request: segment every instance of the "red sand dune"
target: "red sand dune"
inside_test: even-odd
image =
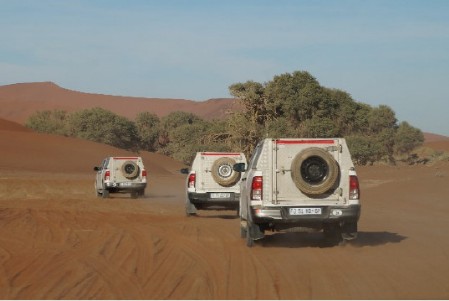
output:
[[[212,99],[200,102],[182,99],[141,98],[137,97],[130,97],[83,93],[62,88],[51,82],[42,82],[38,83],[25,83],[0,86],[0,117],[9,120],[24,123],[30,115],[38,111],[58,109],[70,112],[96,107],[101,107],[133,120],[139,112],[146,111],[154,113],[160,116],[164,116],[174,111],[182,111],[194,113],[203,118],[207,119],[211,119],[223,117],[227,111],[231,109],[234,103],[233,99]]]
[[[239,233],[239,221],[234,212],[200,211],[199,216],[187,218],[184,213],[185,177],[178,172],[182,164],[164,156],[146,152],[140,153],[149,172],[149,183],[144,198],[130,199],[128,195],[114,195],[108,200],[96,197],[93,186],[95,174],[92,168],[106,156],[132,154],[125,151],[97,143],[72,138],[36,133],[19,124],[0,118],[0,299],[449,299],[449,242],[447,235],[449,228],[449,162],[412,166],[373,166],[357,168],[362,192],[362,214],[359,224],[359,239],[343,246],[327,247],[322,244],[321,233],[272,233],[253,248],[247,248]],[[7,113],[1,109],[2,118],[22,122],[24,117],[32,111],[21,105],[14,109],[12,96],[7,102],[1,95],[0,104],[9,104]],[[77,100],[70,104],[75,111],[89,103]],[[47,102],[28,99],[34,110]],[[437,141],[438,147],[449,148],[449,141]]]

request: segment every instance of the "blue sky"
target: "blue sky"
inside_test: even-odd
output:
[[[271,0],[226,1],[210,0],[133,0],[125,1],[103,0],[53,0],[0,0],[0,85],[22,82],[52,81],[65,88],[86,92],[130,96],[192,99],[200,101],[211,98],[230,97],[228,88],[230,84],[252,80],[263,83],[277,75],[298,70],[310,72],[324,86],[343,90],[351,94],[355,100],[375,106],[382,104],[390,106],[395,112],[399,121],[406,121],[426,132],[449,135],[449,0],[373,0],[369,1]]]

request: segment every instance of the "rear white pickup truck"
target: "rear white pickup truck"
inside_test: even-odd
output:
[[[357,235],[357,225],[361,210],[359,185],[357,175],[345,139],[341,138],[306,139],[295,138],[275,139],[268,138],[261,141],[256,147],[248,165],[242,164],[234,164],[234,171],[245,172],[240,187],[240,204],[241,234],[246,240],[248,246],[252,246],[254,241],[263,238],[266,230],[279,231],[295,228],[301,229],[322,230],[326,239],[331,242],[354,239]]]

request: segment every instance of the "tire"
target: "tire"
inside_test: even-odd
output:
[[[340,173],[338,164],[330,153],[321,148],[315,147],[310,147],[297,154],[293,160],[291,166],[291,173],[292,179],[298,189],[307,195],[320,195],[327,192],[336,185]]]
[[[137,177],[139,174],[140,170],[138,165],[133,161],[126,161],[122,164],[121,169],[121,171],[124,176],[129,179],[133,179]]]
[[[246,227],[242,225],[242,219],[240,219],[240,237],[243,239],[247,237],[247,229]]]
[[[233,165],[237,163],[234,159],[227,157],[223,157],[218,159],[213,163],[211,173],[212,171],[212,176],[215,182],[224,187],[230,187],[236,184],[240,178],[240,173],[233,170]]]

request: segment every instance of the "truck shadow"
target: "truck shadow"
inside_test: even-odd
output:
[[[306,233],[307,232],[287,233],[275,233],[268,235],[263,239],[255,243],[265,247],[278,247],[295,248],[308,247],[325,248],[339,246],[367,247],[371,247],[383,245],[390,243],[399,243],[408,238],[393,232],[382,231],[384,232],[358,232],[358,236],[356,240],[346,241],[343,243],[332,243],[325,240],[322,233],[318,232]]]

